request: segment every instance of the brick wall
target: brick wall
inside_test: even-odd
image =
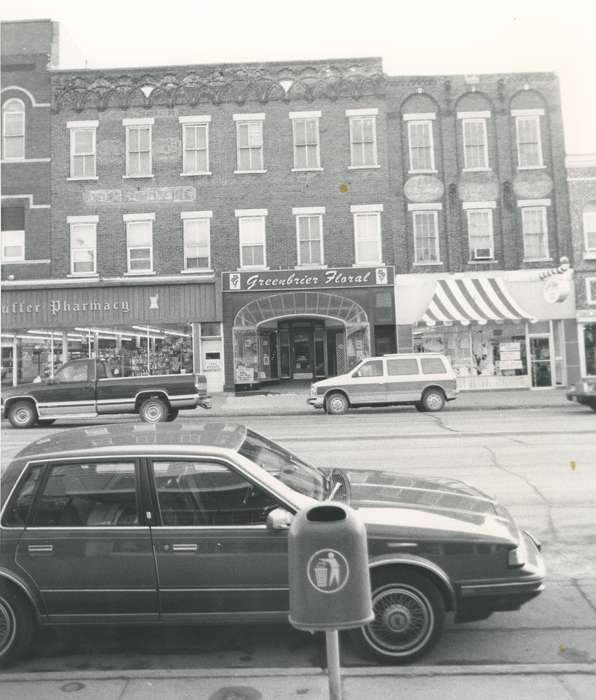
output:
[[[596,156],[578,157],[572,156],[568,157],[567,180],[569,191],[571,233],[573,249],[573,256],[575,263],[575,279],[576,305],[578,309],[596,309],[596,305],[588,303],[586,291],[586,279],[596,279],[596,259],[591,259],[590,255],[586,255],[583,217],[586,206],[591,205],[596,206]]]

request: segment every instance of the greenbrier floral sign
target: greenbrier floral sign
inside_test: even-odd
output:
[[[295,270],[262,271],[254,272],[223,272],[223,291],[259,291],[312,289],[317,288],[365,287],[378,286],[394,286],[394,272],[393,267],[383,267],[365,268],[338,268]]]

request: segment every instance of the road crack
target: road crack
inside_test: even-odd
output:
[[[461,431],[450,427],[446,425],[442,417],[432,414],[428,414],[428,417],[435,420],[439,427],[447,431],[452,433],[461,434]]]

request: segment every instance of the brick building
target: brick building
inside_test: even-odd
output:
[[[92,352],[113,362],[120,372],[206,371],[211,390],[285,379],[312,379],[339,373],[364,356],[401,350],[438,348],[450,354],[461,375],[462,387],[553,386],[565,381],[565,348],[575,324],[572,297],[554,304],[545,301],[540,273],[570,253],[563,142],[558,83],[553,74],[421,77],[389,77],[377,58],[320,61],[93,70],[51,70],[51,235],[47,257],[52,262],[40,276],[28,273],[33,266],[15,268],[13,280],[3,282],[3,323],[16,335],[24,328],[45,331],[44,347],[54,361]]]

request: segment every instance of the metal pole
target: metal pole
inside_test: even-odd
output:
[[[326,640],[326,646],[327,664],[329,688],[329,696],[330,700],[342,700],[340,668],[339,642],[337,630],[330,630],[325,632]]]

